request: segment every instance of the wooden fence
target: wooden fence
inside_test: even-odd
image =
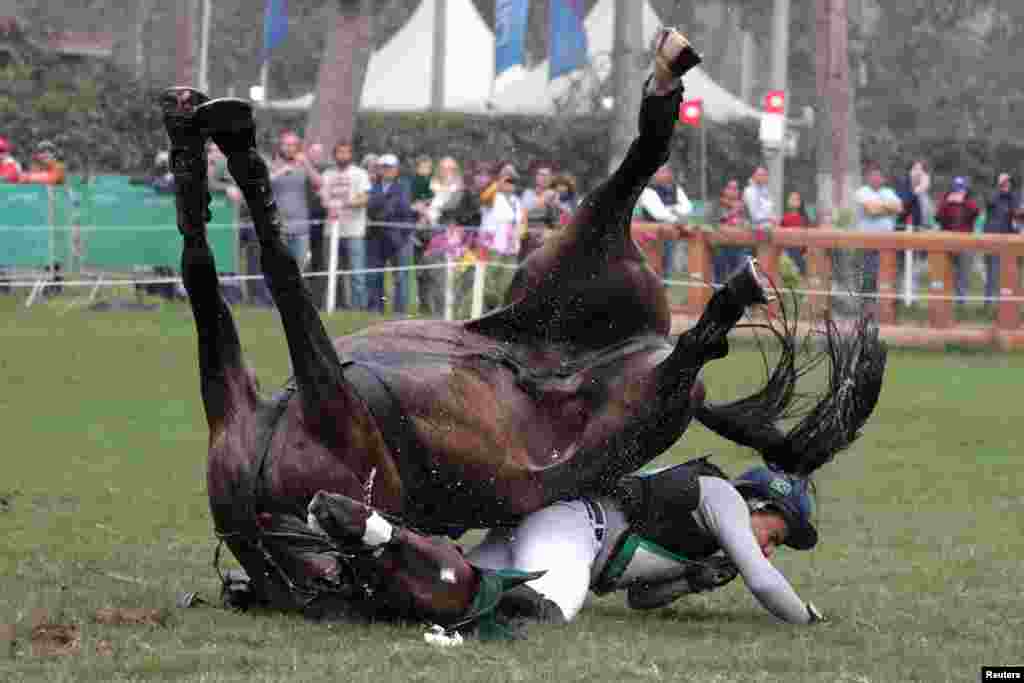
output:
[[[713,251],[716,246],[746,246],[753,250],[762,269],[779,284],[779,262],[784,249],[794,247],[806,249],[807,272],[800,287],[812,311],[822,312],[832,305],[833,250],[860,252],[873,249],[879,253],[878,293],[874,301],[883,337],[897,345],[936,347],[951,345],[990,346],[1008,350],[1024,348],[1024,329],[1021,325],[1022,294],[1020,261],[1024,256],[1024,235],[982,235],[941,232],[905,233],[867,233],[823,227],[804,229],[777,229],[756,234],[748,228],[721,228],[716,230],[651,223],[635,222],[632,233],[646,253],[651,266],[660,274],[662,262],[661,254],[665,239],[673,237],[688,242],[688,266],[690,285],[686,305],[673,306],[674,327],[686,327],[697,316],[711,296],[713,276]],[[1000,255],[999,296],[992,322],[962,321],[955,316],[953,256],[962,253]],[[919,296],[927,302],[927,321],[900,320],[898,269],[900,254],[908,250],[927,253],[927,293]]]

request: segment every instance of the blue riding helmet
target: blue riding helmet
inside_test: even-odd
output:
[[[818,543],[818,533],[811,520],[814,510],[814,504],[807,480],[789,475],[764,466],[759,466],[748,470],[732,482],[734,486],[745,499],[755,498],[763,500],[781,513],[787,524],[787,534],[784,544],[798,550],[807,550],[812,548]]]

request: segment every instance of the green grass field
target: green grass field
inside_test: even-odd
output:
[[[192,589],[215,601],[219,586],[211,564],[214,545],[205,494],[205,429],[198,395],[195,338],[190,311],[178,303],[151,313],[94,313],[50,302],[25,311],[10,297],[0,297],[0,414],[4,433],[0,501],[0,622],[17,626],[15,646],[0,650],[0,681],[488,681],[786,681],[973,681],[983,665],[1024,664],[1024,543],[1019,522],[1024,516],[1024,356],[891,352],[886,387],[863,438],[819,476],[819,526],[824,540],[814,552],[781,551],[777,563],[803,597],[813,600],[832,620],[813,629],[777,623],[738,581],[715,593],[680,601],[668,609],[646,613],[629,611],[621,595],[593,600],[571,627],[532,627],[528,641],[437,650],[423,642],[421,626],[317,624],[293,617],[231,613],[216,608],[173,609],[176,593]],[[289,364],[276,313],[242,310],[237,314],[247,357],[268,390],[284,380]],[[54,621],[81,625],[81,653],[52,659],[33,656],[27,643],[33,611],[46,608]],[[735,395],[754,381],[759,359],[751,349],[738,349],[705,371],[710,398]],[[730,473],[755,462],[749,454],[695,425],[663,460],[677,460],[710,451]],[[91,622],[97,607],[166,607],[173,612],[164,626],[105,626]],[[368,320],[335,316],[328,324],[335,335],[367,324]],[[101,640],[112,643],[113,657],[95,653]]]

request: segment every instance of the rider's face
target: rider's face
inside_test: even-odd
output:
[[[787,531],[786,523],[782,516],[776,512],[766,509],[752,513],[751,520],[754,535],[765,557],[771,558],[777,546],[781,545],[785,539]]]

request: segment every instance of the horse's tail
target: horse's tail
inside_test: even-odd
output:
[[[769,465],[793,475],[808,476],[847,449],[861,436],[861,429],[874,411],[882,388],[888,348],[880,339],[877,321],[867,312],[852,320],[838,321],[829,315],[806,337],[807,352],[817,345],[823,351],[807,353],[799,363],[795,325],[784,324],[783,331],[773,330],[783,347],[779,362],[762,390],[753,395],[726,405],[705,405],[698,410],[697,419],[708,428],[738,444],[756,449]],[[827,365],[827,382],[822,390],[807,394],[796,391],[797,380],[823,364]],[[785,433],[780,424],[787,420],[797,422]]]

